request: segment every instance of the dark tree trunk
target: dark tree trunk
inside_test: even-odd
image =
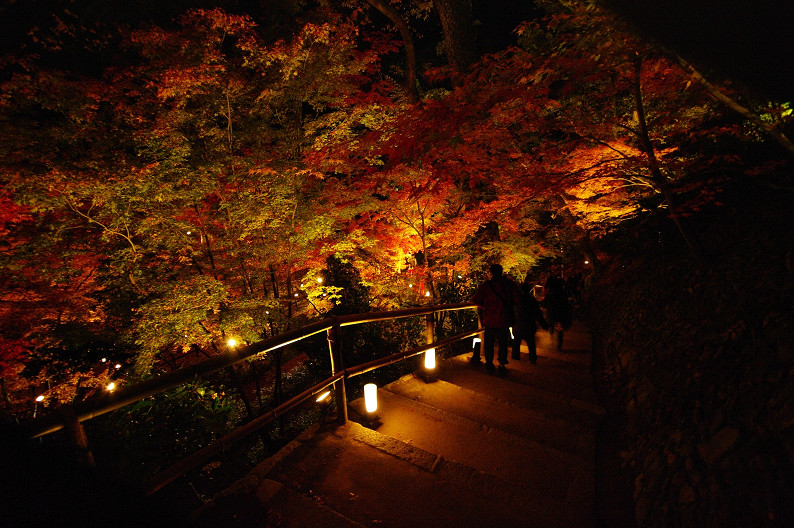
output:
[[[700,258],[700,248],[694,242],[678,215],[676,198],[670,189],[666,179],[662,172],[655,154],[655,149],[650,137],[645,111],[641,86],[641,69],[643,60],[641,56],[637,55],[634,62],[634,86],[635,106],[639,127],[639,137],[642,147],[645,152],[652,181],[662,194],[668,205],[672,219],[683,239],[695,257]]]
[[[365,0],[371,5],[388,18],[398,29],[404,42],[406,57],[406,71],[407,77],[405,83],[405,89],[409,102],[413,103],[419,100],[418,99],[416,56],[413,40],[410,29],[400,13],[389,4],[383,0]]]
[[[472,16],[472,0],[435,0],[435,6],[439,15],[443,30],[445,50],[449,64],[462,71],[476,61],[475,35]]]

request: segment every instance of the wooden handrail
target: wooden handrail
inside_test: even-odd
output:
[[[105,393],[74,405],[74,411],[80,422],[93,418],[182,384],[196,378],[227,367],[247,359],[259,353],[268,352],[330,329],[335,325],[344,326],[426,314],[436,312],[475,308],[476,305],[469,303],[459,303],[381,312],[372,312],[342,316],[330,317],[252,344],[228,350],[223,354],[186,367],[181,368],[118,390],[112,393]],[[57,413],[50,413],[34,421],[29,427],[31,437],[38,437],[55,432],[63,428],[62,417]]]
[[[322,332],[329,332],[329,337],[344,326],[423,315],[429,316],[438,312],[477,308],[473,303],[458,303],[380,312],[374,312],[330,317],[253,344],[229,350],[220,355],[121,389],[114,393],[97,396],[70,408],[70,415],[74,424],[93,418],[182,384],[200,376],[222,369],[248,359],[257,354],[270,351]],[[480,333],[484,330],[477,328],[436,342],[432,342],[356,366],[338,369],[331,376],[210,444],[163,471],[150,480],[146,490],[149,494],[154,493],[186,472],[227,448],[232,444],[263,427],[331,385],[339,384],[344,400],[344,380],[420,354],[432,348],[441,347]],[[33,439],[62,429],[64,424],[62,413],[54,412],[33,422],[29,428]],[[337,404],[346,411],[346,401]],[[428,341],[432,341],[432,332],[428,332]]]
[[[404,352],[397,353],[342,371],[295,396],[284,403],[240,427],[224,437],[197,451],[156,475],[149,482],[145,491],[149,495],[156,492],[186,472],[225,450],[234,443],[253,433],[304,402],[339,380],[354,377],[376,369],[420,354],[432,348],[441,347],[480,333],[483,329],[477,329],[452,336],[438,342],[423,345]]]

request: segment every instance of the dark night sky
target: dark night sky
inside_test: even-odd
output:
[[[607,0],[645,35],[674,50],[708,74],[717,75],[740,81],[766,95],[791,100],[794,96],[794,0]]]
[[[612,7],[634,23],[641,33],[678,52],[712,78],[728,77],[740,81],[771,97],[794,100],[794,0],[604,0]],[[158,23],[165,23],[194,5],[223,5],[233,12],[249,12],[262,24],[278,22],[279,8],[293,4],[292,0],[128,0],[0,0],[0,46],[3,51],[15,50],[32,26],[46,27],[52,23],[52,12],[62,13],[66,10],[110,26],[120,21],[152,20]],[[519,21],[535,14],[531,0],[473,0],[475,16],[484,24],[478,29],[482,51],[492,51],[514,41],[510,33]]]

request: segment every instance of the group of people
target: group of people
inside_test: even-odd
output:
[[[535,335],[539,326],[545,330],[549,330],[555,339],[558,351],[562,348],[565,329],[569,328],[572,322],[572,312],[565,288],[565,281],[560,277],[549,277],[544,288],[544,299],[539,303],[534,296],[534,285],[530,283],[528,275],[520,285],[504,275],[502,265],[492,264],[489,269],[491,278],[482,284],[475,292],[472,301],[480,307],[480,315],[484,329],[483,352],[486,369],[491,372],[496,368],[493,362],[495,345],[498,344],[498,369],[500,374],[504,374],[508,363],[507,354],[512,344],[512,359],[520,360],[520,349],[522,342],[526,342],[529,352],[529,359],[532,364],[537,364],[537,355]],[[476,365],[482,363],[480,351],[476,347],[470,362]],[[545,317],[541,306],[546,309]]]

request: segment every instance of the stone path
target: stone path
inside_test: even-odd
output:
[[[429,383],[412,374],[378,389],[379,423],[367,427],[353,421],[363,402],[351,402],[351,422],[346,425],[320,424],[311,428],[195,515],[196,526],[293,527],[335,526],[412,527],[503,527],[586,528],[595,526],[595,433],[605,413],[596,401],[590,369],[591,349],[587,327],[577,323],[566,335],[566,349],[555,351],[546,333],[539,333],[538,366],[530,365],[525,351],[521,361],[511,361],[504,377],[468,365],[470,353],[440,361],[436,380]]]

